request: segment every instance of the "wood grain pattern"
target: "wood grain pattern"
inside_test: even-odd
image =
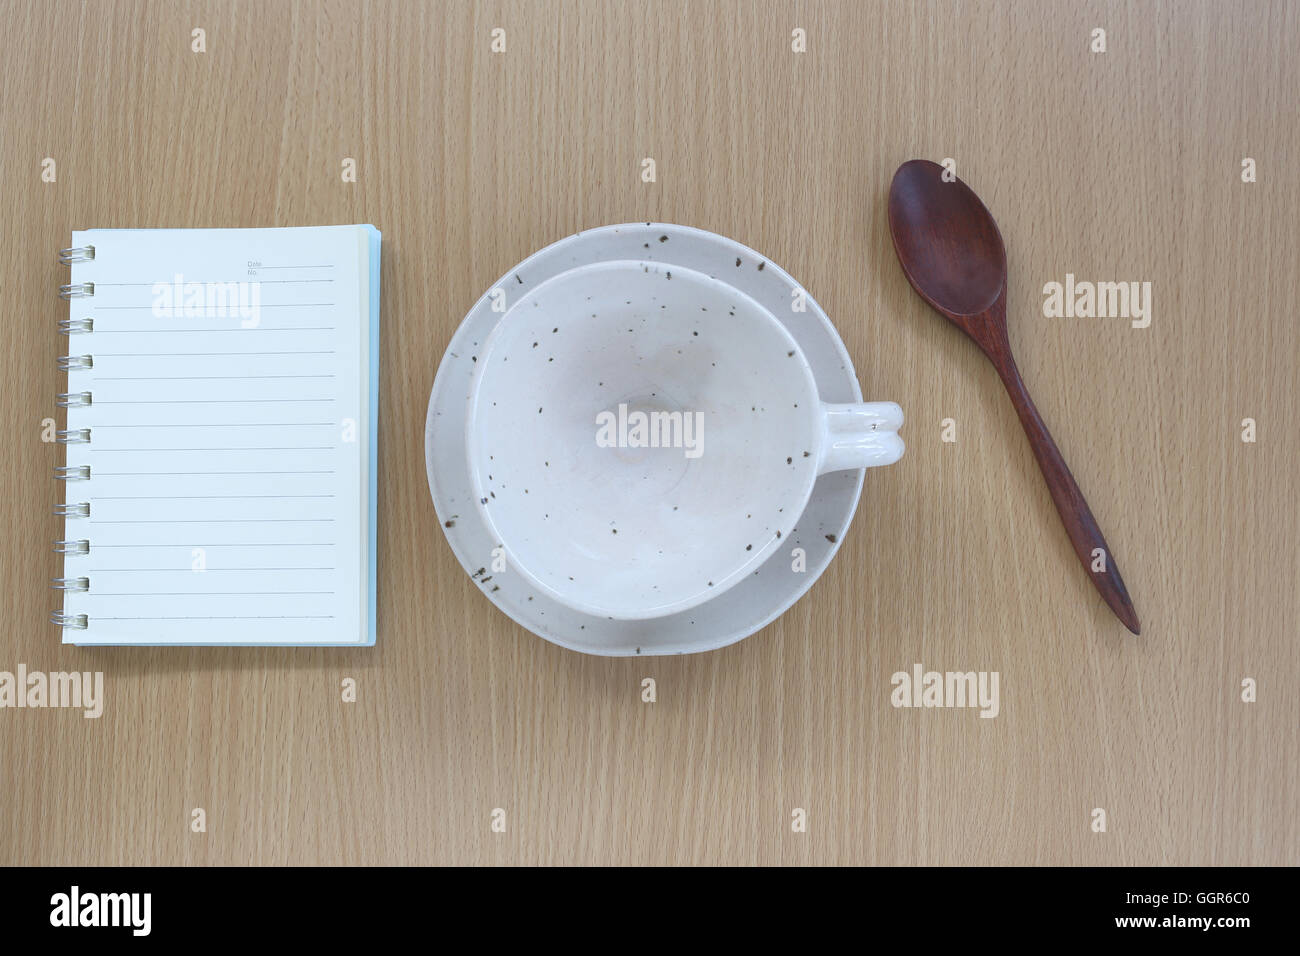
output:
[[[1300,5],[1283,2],[766,3],[83,3],[0,1],[0,179],[4,184],[0,383],[5,449],[0,470],[0,669],[104,670],[108,699],[99,721],[64,710],[0,710],[0,863],[916,863],[1161,864],[1296,863],[1300,582],[1296,496],[1300,271],[1296,250]],[[869,476],[861,509],[830,572],[786,616],[743,644],[697,658],[609,660],[572,655],[526,633],[491,607],[461,572],[435,523],[421,456],[425,405],[440,354],[472,301],[526,254],[581,227],[651,218],[705,227],[752,245],[798,277],[838,324],[869,398],[898,400],[907,414],[904,461]],[[372,221],[384,231],[378,646],[363,650],[71,649],[50,625],[55,447],[39,440],[60,384],[56,250],[76,227],[293,225]],[[977,351],[912,293],[893,256],[884,206],[892,171],[912,157],[950,158],[996,213],[1010,256],[1009,321],[1018,362],[1122,558],[1144,634],[1126,634],[1082,575],[1001,386]],[[892,708],[889,676],[920,661],[926,668],[1001,672],[1001,714]],[[1066,277],[1153,282],[1153,322],[1043,318],[1041,288]],[[340,703],[342,677],[358,678],[358,703]],[[189,832],[192,807],[207,809],[208,833]],[[1107,29],[1107,52],[1088,52],[1093,27]],[[658,703],[639,701],[645,676],[658,680]],[[807,809],[808,832],[790,832],[792,808]],[[342,158],[357,159],[359,182],[341,182]],[[1108,832],[1090,832],[1094,807],[1108,810]],[[207,30],[207,53],[190,52],[192,28]],[[1258,183],[1241,182],[1242,158],[1257,160]],[[495,26],[506,28],[507,52],[489,52]],[[657,182],[640,181],[642,158],[656,158]],[[507,810],[507,833],[490,832],[494,807]],[[1245,677],[1258,680],[1258,702],[1239,699]],[[57,183],[40,181],[43,158],[57,160]],[[807,53],[791,52],[793,28],[807,30]],[[1257,422],[1258,442],[1241,442],[1242,419]],[[940,441],[943,419],[955,420],[957,442]]]

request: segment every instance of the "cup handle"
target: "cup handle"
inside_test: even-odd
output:
[[[881,466],[899,461],[904,451],[904,443],[897,433],[903,422],[903,412],[898,404],[891,402],[841,404],[823,403],[823,436],[819,475],[842,470]]]

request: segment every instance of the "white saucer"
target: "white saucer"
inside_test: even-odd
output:
[[[466,410],[478,349],[504,313],[493,310],[490,289],[472,308],[453,337],[438,370],[429,403],[425,434],[427,476],[439,522],[458,560],[490,600],[508,616],[540,637],[572,650],[606,656],[662,655],[698,652],[724,647],[756,632],[780,616],[806,592],[830,563],[854,514],[863,483],[864,470],[834,472],[818,478],[809,503],[787,543],[750,577],[704,604],[667,617],[627,622],[583,614],[557,602],[508,569],[494,574],[492,552],[497,545],[475,507],[466,452]],[[677,224],[639,223],[603,227],[573,235],[540,250],[503,276],[496,285],[511,303],[548,278],[579,265],[621,259],[649,260],[696,270],[726,282],[758,301],[782,322],[808,358],[822,401],[837,403],[862,402],[862,395],[847,351],[821,307],[808,295],[804,313],[791,310],[792,292],[799,287],[787,273],[747,247],[719,235]],[[803,549],[805,571],[793,571],[794,549]]]

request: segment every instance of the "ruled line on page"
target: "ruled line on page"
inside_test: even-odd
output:
[[[334,373],[320,374],[249,375],[201,375],[167,376],[92,376],[94,381],[183,381],[208,380],[284,379],[336,378]]]
[[[335,494],[295,495],[159,495],[137,496],[109,496],[91,495],[91,501],[124,500],[198,500],[221,499],[295,499],[334,498]]]
[[[115,353],[95,352],[95,357],[214,357],[276,356],[293,355],[328,355],[337,354],[335,349],[304,351],[299,350],[279,351],[206,352],[157,352]]]
[[[94,472],[92,477],[106,477],[175,476],[239,476],[262,475],[331,475],[335,473],[333,470],[319,471],[258,471],[204,472],[156,472],[152,471],[142,472]]]
[[[110,428],[185,428],[224,427],[306,427],[337,426],[336,422],[246,422],[224,423],[201,422],[189,423],[181,422],[177,423],[106,423],[94,425],[95,430]]]
[[[92,518],[89,523],[102,525],[143,524],[219,523],[332,523],[337,519],[331,518],[304,518],[282,519],[248,518],[187,519],[180,518],[171,519],[97,520]]]
[[[207,568],[201,573],[226,572],[260,572],[289,571],[332,571],[337,569],[332,566],[310,566],[308,567],[251,567],[229,568]],[[150,567],[146,568],[91,568],[88,573],[95,574],[102,574],[126,572],[169,572],[191,574],[197,573],[190,567]]]
[[[171,329],[167,328],[137,329],[96,329],[93,335],[155,333],[162,334],[191,333],[246,332],[293,332],[316,331],[334,331],[337,327],[267,327],[261,325],[247,328],[242,327],[202,328],[185,328]]]
[[[321,302],[317,303],[258,303],[258,309],[297,307],[301,308],[310,307],[333,307],[337,304],[333,302]],[[139,310],[146,309],[151,311],[155,308],[154,304],[138,305],[106,305],[96,304],[93,308],[97,311],[120,310]]]
[[[220,547],[302,547],[319,546],[334,547],[334,542],[308,542],[304,543],[292,542],[231,543],[208,543],[202,544],[203,548]],[[195,545],[192,541],[175,543],[93,544],[93,549],[112,548],[163,548],[172,547],[189,548]]]
[[[117,452],[198,452],[221,451],[254,451],[317,450],[333,450],[334,446],[279,446],[227,447],[216,447],[208,446],[195,448],[107,448],[101,447],[96,449],[96,453]]]
[[[115,616],[95,615],[94,620],[146,621],[153,620],[270,620],[307,619],[334,619],[335,615],[245,615],[223,616]]]
[[[176,284],[170,280],[160,280],[156,282],[96,282],[95,287],[153,287],[159,285],[171,287]],[[270,280],[264,279],[253,280],[261,284],[308,283],[335,282],[334,278],[313,278],[307,279]],[[185,284],[192,283],[202,285],[223,285],[232,282],[246,281],[242,279],[202,280],[187,280]]]
[[[333,397],[325,398],[292,398],[270,399],[226,399],[190,400],[173,399],[125,400],[97,400],[92,403],[96,405],[121,404],[127,405],[138,404],[157,404],[161,405],[184,404],[246,404],[269,403],[310,403],[333,402],[339,400]]]
[[[97,597],[154,596],[243,596],[269,595],[273,596],[292,595],[311,595],[315,596],[336,594],[333,590],[321,591],[184,591],[162,592],[155,591],[145,592],[109,592],[97,590],[93,592]]]

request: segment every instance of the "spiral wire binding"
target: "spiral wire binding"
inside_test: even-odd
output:
[[[95,259],[95,248],[92,244],[84,247],[74,247],[61,249],[58,256],[59,263],[65,265],[81,261],[89,261]]]
[[[50,622],[64,629],[86,630],[89,625],[88,614],[55,610],[50,615]],[[92,504],[88,501],[55,504],[53,514],[66,520],[89,519]],[[55,468],[54,479],[65,482],[88,481],[92,477],[89,464],[74,465],[66,464]],[[52,578],[50,588],[66,593],[85,593],[90,591],[90,579],[84,576]],[[66,336],[89,334],[94,332],[93,316],[59,320],[59,332]],[[64,265],[95,260],[95,246],[61,248],[58,255],[58,262]],[[94,395],[88,391],[58,393],[56,401],[58,407],[68,409],[91,407]],[[82,538],[54,540],[53,552],[65,555],[89,555],[90,540]],[[56,432],[56,441],[63,445],[88,444],[92,439],[91,428],[74,428],[70,426]],[[67,355],[58,356],[59,371],[72,372],[93,369],[93,355]],[[59,287],[59,296],[66,300],[94,297],[94,282],[66,283]]]

